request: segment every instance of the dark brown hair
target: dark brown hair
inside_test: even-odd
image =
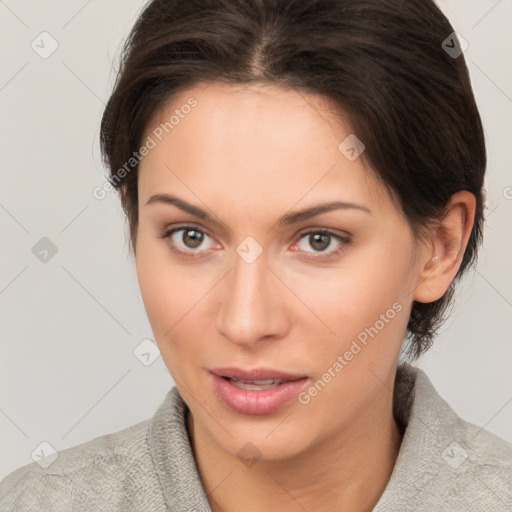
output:
[[[476,196],[476,212],[473,229],[458,273],[443,297],[432,303],[414,303],[408,324],[407,358],[413,360],[430,347],[453,295],[455,283],[470,265],[475,263],[482,236],[484,199],[483,184],[486,161],[484,133],[465,62],[451,24],[431,0],[152,0],[145,5],[125,44],[115,86],[102,118],[100,140],[104,161],[110,170],[110,183],[119,190],[123,208],[129,222],[131,248],[134,254],[138,219],[137,174],[138,162],[131,157],[141,145],[141,139],[151,115],[176,93],[199,83],[218,81],[230,84],[261,82],[322,95],[331,101],[337,112],[345,114],[353,132],[367,146],[362,156],[393,195],[418,238],[442,216],[444,207],[451,196],[459,190],[467,190]]]

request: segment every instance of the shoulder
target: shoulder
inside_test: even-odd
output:
[[[442,473],[453,481],[453,486],[467,501],[469,505],[475,505],[475,510],[479,510],[476,505],[483,505],[495,511],[512,511],[512,445],[482,427],[465,420],[454,414],[447,417],[444,432],[440,432],[441,445]]]
[[[401,413],[405,419],[406,428],[398,458],[386,493],[382,500],[383,504],[407,501],[416,511],[447,510],[484,511],[504,512],[512,510],[512,445],[483,428],[461,418],[439,394],[428,377],[421,369],[406,364],[399,381],[398,400],[406,404]]]
[[[52,461],[48,458],[22,466],[6,476],[0,484],[0,508],[3,512],[26,511],[70,511],[94,510],[99,512],[105,510],[135,510],[134,503],[142,501],[150,494],[149,502],[155,501],[153,510],[160,510],[155,496],[158,490],[152,477],[156,478],[147,441],[149,419],[124,429],[58,452],[56,459]]]
[[[445,442],[450,442],[443,453],[443,459],[449,467],[458,466],[462,469],[465,461],[469,461],[468,467],[472,465],[481,466],[490,466],[503,470],[503,474],[512,484],[512,444],[493,434],[484,428],[461,418],[456,412],[439,394],[426,374],[420,368],[415,368],[416,377],[414,407],[414,412],[418,420],[426,422],[430,427],[433,437],[442,447]]]
[[[447,418],[443,428],[438,431],[436,450],[436,463],[432,467],[433,480],[424,492],[429,495],[440,505],[452,504],[469,511],[492,510],[496,512],[512,512],[512,445],[483,428],[454,415]]]

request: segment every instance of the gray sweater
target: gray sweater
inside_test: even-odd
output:
[[[0,512],[7,512],[84,512],[116,512],[147,511],[206,512],[211,510],[197,470],[187,431],[185,418],[187,407],[177,389],[173,386],[152,418],[116,432],[61,451],[56,460],[45,469],[35,462],[14,470],[0,484]],[[439,395],[424,372],[406,363],[398,369],[394,396],[394,413],[398,423],[406,429],[397,460],[387,486],[373,512],[441,512],[512,512],[512,445],[481,428],[461,419]]]

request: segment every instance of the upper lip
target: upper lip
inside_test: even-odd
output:
[[[307,377],[303,375],[293,374],[269,368],[257,368],[249,370],[233,367],[225,367],[223,368],[213,368],[209,370],[218,376],[223,377],[235,378],[239,380],[247,380],[249,381],[275,379],[273,380],[296,380]]]

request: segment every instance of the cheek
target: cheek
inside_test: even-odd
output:
[[[378,364],[379,359],[388,364],[395,356],[400,347],[408,320],[406,296],[410,286],[408,246],[404,240],[403,250],[399,259],[392,243],[374,243],[357,252],[357,255],[347,257],[339,267],[319,273],[317,268],[312,274],[295,275],[290,286],[315,315],[309,314],[305,308],[304,317],[309,323],[302,322],[302,327],[318,333],[311,342],[311,353],[316,355],[318,370],[323,371],[333,363],[338,355],[343,355],[352,348],[352,353],[347,354],[351,361],[356,359],[363,364]],[[317,343],[320,336],[322,343]]]
[[[168,370],[175,381],[181,382],[187,366],[177,363],[191,358],[186,354],[191,348],[190,339],[193,335],[187,327],[187,311],[191,308],[186,306],[189,301],[184,295],[184,283],[179,282],[179,277],[171,274],[169,268],[161,267],[155,263],[154,258],[145,258],[141,253],[137,265],[138,280],[147,316],[163,361]]]
[[[194,354],[202,350],[196,343],[204,343],[206,325],[211,325],[211,320],[205,313],[203,308],[207,302],[208,291],[213,287],[215,276],[207,269],[199,272],[193,265],[183,266],[173,263],[164,242],[148,240],[141,236],[138,243],[136,265],[138,282],[147,316],[164,362],[172,375],[180,375],[180,368],[176,369],[175,360],[198,360]]]
[[[302,397],[308,405],[311,416],[319,415],[328,418],[327,422],[332,422],[331,409],[327,404],[342,404],[347,418],[356,411],[384,386],[391,387],[388,377],[398,357],[408,319],[408,309],[401,299],[401,283],[402,275],[398,264],[393,269],[387,268],[387,274],[375,266],[371,269],[360,260],[360,265],[347,265],[347,269],[325,282],[321,292],[309,282],[304,283],[300,293],[307,297],[312,308],[334,334],[321,325],[322,337],[307,336],[309,345],[307,349],[315,375],[312,385]]]
[[[139,235],[137,243],[136,269],[138,282],[146,311],[151,326],[159,344],[166,336],[170,336],[174,330],[174,326],[185,313],[184,306],[188,303],[187,292],[190,288],[185,282],[183,275],[176,271],[176,267],[170,264],[169,255],[165,250],[164,243],[160,240],[151,240],[148,234],[143,231]]]

